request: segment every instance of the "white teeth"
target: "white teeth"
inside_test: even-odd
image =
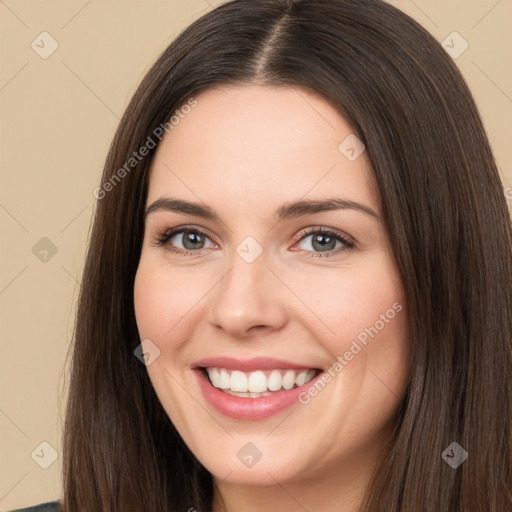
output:
[[[267,380],[267,388],[271,391],[278,391],[282,386],[282,379],[281,372],[278,370],[273,370],[270,374]]]
[[[211,367],[206,369],[211,382],[214,387],[224,390],[229,395],[256,398],[263,396],[269,396],[271,392],[278,391],[282,389],[289,390],[295,387],[301,386],[312,379],[316,373],[314,369],[297,371],[292,369],[284,370],[276,369],[269,371],[260,370],[252,372],[233,371],[222,368]]]
[[[248,386],[248,391],[255,393],[259,393],[263,392],[267,390],[267,379],[265,375],[262,371],[257,371],[251,373],[249,377]]]
[[[217,386],[221,389],[229,389],[230,387],[230,376],[228,372],[224,369],[220,369],[220,373],[218,382],[220,386]]]
[[[248,392],[247,382],[248,380],[246,374],[240,371],[233,371],[231,374],[230,385],[230,389],[233,391],[244,392]]]
[[[234,396],[242,397],[247,398],[257,398],[261,396],[268,396],[272,394],[272,393],[267,391],[260,393],[254,393],[248,392],[246,393],[233,391],[229,390],[225,390],[225,393]]]
[[[296,382],[297,386],[301,386],[302,385],[307,381],[307,377],[308,371],[307,372],[306,370],[299,373],[296,378]]]
[[[219,372],[220,374],[220,372],[218,368],[211,368],[210,372],[209,373],[210,378],[212,381],[219,382],[220,378]],[[229,389],[229,386],[228,387]]]
[[[285,374],[283,378],[283,387],[287,390],[289,390],[293,388],[295,383],[295,371],[291,370],[288,370]]]

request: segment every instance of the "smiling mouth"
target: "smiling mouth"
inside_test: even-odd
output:
[[[318,375],[322,370],[316,368],[295,370],[296,369],[283,369],[259,370],[248,372],[217,367],[201,367],[200,369],[209,383],[214,387],[228,395],[246,398],[256,398],[268,396],[281,391],[287,391],[302,386]]]

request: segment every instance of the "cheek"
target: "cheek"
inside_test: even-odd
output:
[[[165,293],[165,284],[157,279],[154,273],[147,271],[143,263],[141,263],[136,275],[134,287],[134,302],[135,314],[139,331],[140,337],[153,339],[160,338],[159,334],[164,328],[166,316],[166,311],[169,311],[166,301],[169,300]]]
[[[368,418],[368,424],[381,424],[391,414],[406,386],[410,364],[410,338],[407,308],[403,286],[397,270],[390,260],[376,259],[374,265],[367,265],[363,268],[347,267],[337,272],[331,272],[323,278],[319,272],[314,280],[315,286],[302,281],[299,293],[306,297],[313,313],[302,317],[304,327],[316,336],[332,358],[332,373],[339,402],[339,410],[335,411],[341,417],[351,410],[359,419]]]
[[[172,338],[169,334],[180,319],[188,315],[194,304],[194,284],[176,271],[166,268],[161,268],[147,260],[141,259],[135,280],[134,289],[134,307],[140,337],[155,340],[159,346],[162,340]]]
[[[186,431],[189,427],[184,420],[194,407],[182,391],[182,386],[176,383],[184,378],[181,373],[185,365],[184,355],[181,349],[186,339],[182,331],[190,327],[190,310],[192,306],[188,304],[189,300],[184,300],[184,288],[190,289],[190,284],[168,268],[163,268],[150,259],[142,257],[135,279],[134,288],[134,306],[140,340],[149,339],[160,349],[162,357],[158,357],[147,367],[147,371],[159,400],[174,424],[180,432]],[[195,411],[197,417],[201,411]]]
[[[155,379],[158,371],[165,369],[175,375],[184,371],[193,356],[193,346],[190,341],[193,332],[204,319],[205,312],[204,307],[206,297],[218,278],[216,273],[200,271],[194,268],[173,267],[150,254],[142,255],[136,275],[134,286],[134,307],[138,331],[141,340],[149,339],[157,346],[163,356],[147,367],[150,378]],[[161,377],[174,387],[174,380],[164,374]],[[188,378],[183,375],[179,378]]]
[[[294,291],[299,297],[304,297],[308,308],[312,314],[305,314],[301,317],[308,322],[307,328],[322,337],[322,340],[330,344],[333,352],[337,353],[359,335],[362,340],[370,327],[377,325],[377,330],[390,332],[393,323],[397,329],[399,322],[395,321],[404,317],[405,301],[402,284],[394,267],[379,260],[373,265],[367,265],[363,268],[349,267],[324,273],[317,272],[313,279],[300,279],[295,282]]]

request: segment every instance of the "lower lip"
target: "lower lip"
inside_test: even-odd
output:
[[[213,386],[209,381],[201,369],[193,369],[202,392],[207,400],[217,411],[226,416],[237,419],[250,420],[261,420],[279,413],[290,407],[294,404],[298,403],[298,396],[312,385],[322,375],[323,371],[303,385],[293,389],[275,392],[271,395],[257,398],[248,398],[233,396],[223,392]]]

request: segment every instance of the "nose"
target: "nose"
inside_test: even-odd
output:
[[[264,252],[250,264],[237,254],[234,254],[231,267],[224,275],[214,290],[210,300],[212,305],[209,309],[209,323],[216,329],[221,329],[231,337],[238,339],[245,339],[255,334],[260,335],[266,331],[271,332],[282,328],[286,324],[287,316],[285,298],[286,289],[270,267]]]

